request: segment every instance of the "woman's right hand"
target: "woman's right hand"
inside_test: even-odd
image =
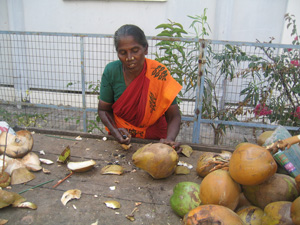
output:
[[[121,144],[128,144],[126,145],[130,144],[131,140],[131,136],[129,132],[128,133],[127,129],[123,128],[117,128],[114,133],[111,134],[115,137],[115,139]]]
[[[130,144],[131,138],[131,136],[127,130],[128,129],[122,128],[117,128],[114,118],[112,110],[112,105],[111,103],[107,103],[101,100],[99,100],[98,107],[98,114],[100,118],[103,123],[109,130],[112,136],[121,144]]]

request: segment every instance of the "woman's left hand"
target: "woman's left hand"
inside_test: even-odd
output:
[[[179,142],[174,141],[167,139],[160,139],[160,143],[166,144],[172,147],[178,154],[182,152],[182,148],[180,147],[181,143]]]

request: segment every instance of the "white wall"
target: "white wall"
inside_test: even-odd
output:
[[[8,11],[7,8],[7,1],[5,0],[0,0],[0,30],[9,30]]]
[[[298,0],[289,0],[287,7],[287,8],[286,12],[290,14],[290,15],[294,15],[296,20],[297,27],[298,33],[299,36],[300,34],[300,1]],[[291,44],[294,38],[295,37],[291,37],[291,26],[290,29],[287,29],[286,25],[288,24],[286,23],[285,22],[283,29],[284,30],[282,36],[282,43],[285,44]]]
[[[255,42],[257,38],[261,41],[268,41],[270,37],[274,37],[276,43],[290,43],[289,34],[284,27],[284,14],[290,12],[296,15],[300,24],[300,0],[168,0],[165,2],[137,2],[133,1],[85,0],[0,0],[0,30],[14,30],[56,32],[81,33],[90,33],[113,34],[116,29],[122,25],[128,23],[136,24],[142,28],[148,36],[154,36],[161,30],[155,30],[156,26],[162,23],[167,23],[168,19],[183,24],[187,30],[192,21],[188,16],[201,15],[205,7],[207,10],[208,22],[212,30],[212,32],[209,38],[219,40],[244,41]]]
[[[255,42],[257,39],[261,41],[269,41],[269,37],[274,37],[278,44],[281,39],[282,29],[284,21],[283,17],[286,12],[286,8],[288,0],[228,0],[226,1],[218,0],[219,7],[217,9],[216,18],[219,14],[219,19],[216,19],[217,24],[215,28],[216,32],[214,38],[219,40],[248,41]]]

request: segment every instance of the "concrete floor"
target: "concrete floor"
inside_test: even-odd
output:
[[[19,192],[35,186],[53,179],[53,181],[42,186],[32,189],[21,194],[27,201],[35,203],[39,207],[35,210],[29,209],[8,207],[0,209],[0,219],[4,219],[8,220],[8,224],[42,224],[46,225],[59,224],[85,224],[89,225],[97,222],[102,225],[119,224],[172,225],[182,224],[181,218],[174,213],[170,207],[169,200],[173,192],[173,188],[178,182],[189,181],[200,183],[201,179],[197,176],[196,169],[197,161],[202,152],[201,150],[207,151],[207,148],[198,147],[189,158],[181,154],[179,159],[194,166],[189,175],[173,175],[165,179],[155,180],[146,172],[135,167],[132,162],[132,154],[146,143],[132,143],[131,149],[126,151],[119,144],[112,140],[103,141],[102,138],[97,138],[83,137],[81,141],[68,140],[75,139],[77,134],[70,136],[55,135],[35,132],[33,135],[34,141],[33,151],[41,158],[46,158],[55,162],[51,165],[42,164],[43,167],[51,171],[51,174],[45,174],[41,171],[35,172],[36,178],[26,184],[13,185],[9,191]],[[58,181],[70,173],[65,165],[57,162],[57,158],[67,146],[70,146],[71,152],[71,161],[82,161],[91,159],[95,160],[97,164],[92,170],[82,173],[75,173],[65,181],[53,189],[53,187]],[[126,169],[124,175],[100,175],[100,169],[110,163],[118,163]],[[80,200],[75,199],[70,201],[64,206],[60,200],[64,192],[70,189],[78,189],[82,192]],[[121,209],[112,209],[107,207],[104,202],[110,200],[117,200],[121,205]],[[138,208],[134,213],[134,221],[131,221],[126,218],[135,208]],[[39,155],[41,150],[45,151],[45,155]],[[110,189],[114,186],[115,190]]]

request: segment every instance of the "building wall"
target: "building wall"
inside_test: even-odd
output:
[[[14,30],[48,32],[90,33],[113,34],[115,30],[125,23],[131,23],[140,26],[148,36],[154,36],[161,31],[154,28],[161,23],[167,23],[169,19],[173,21],[181,23],[187,31],[192,21],[188,16],[202,15],[204,9],[207,8],[207,20],[211,28],[211,35],[207,38],[218,40],[241,41],[246,41],[255,42],[257,39],[261,41],[268,41],[270,37],[274,37],[276,43],[290,43],[289,32],[285,30],[284,21],[284,14],[288,12],[295,14],[298,19],[299,23],[300,1],[296,0],[169,0],[162,2],[140,1],[86,0],[0,0],[0,30]]]

